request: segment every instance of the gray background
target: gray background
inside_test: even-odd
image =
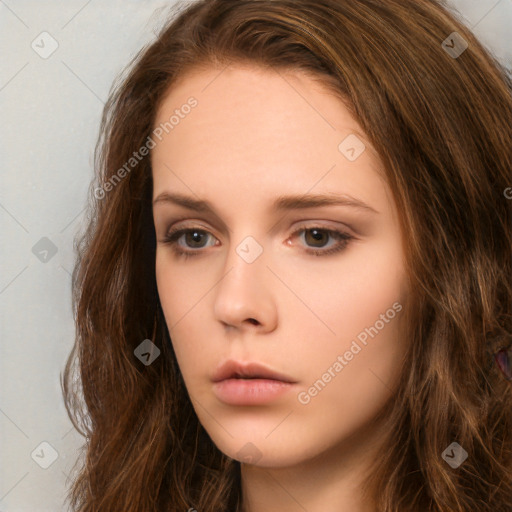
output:
[[[113,79],[143,45],[151,40],[174,1],[82,0],[39,2],[26,0],[0,0],[0,104],[2,115],[0,139],[0,222],[1,230],[0,261],[0,512],[65,511],[66,480],[78,455],[82,439],[74,430],[64,408],[59,380],[68,354],[73,344],[74,330],[70,298],[71,274],[74,262],[73,238],[85,220],[86,194],[93,172],[93,155],[102,109]],[[512,68],[512,0],[452,0],[451,5],[458,10],[463,20],[498,58]],[[43,55],[52,49],[53,39],[59,46],[50,56]],[[58,457],[46,470],[42,467],[52,462],[52,453]],[[40,36],[45,30],[51,36]]]

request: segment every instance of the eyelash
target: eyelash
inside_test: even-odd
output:
[[[317,226],[309,227],[302,226],[292,234],[293,237],[302,232],[314,230],[327,233],[338,240],[338,244],[331,248],[326,250],[306,250],[306,253],[316,256],[325,256],[340,252],[346,248],[349,242],[355,238],[346,232],[328,229]],[[212,234],[205,230],[196,228],[184,228],[171,230],[161,242],[165,244],[170,245],[174,253],[178,256],[186,259],[192,256],[196,256],[203,252],[201,249],[191,250],[185,250],[181,249],[177,242],[182,235],[192,232],[198,232],[202,234]]]

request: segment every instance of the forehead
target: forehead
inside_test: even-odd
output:
[[[313,188],[313,192],[336,191],[362,196],[378,210],[383,208],[388,200],[380,160],[358,124],[352,117],[343,102],[316,80],[301,71],[294,72],[246,66],[229,66],[225,68],[202,68],[186,74],[172,86],[160,106],[153,128],[167,125],[151,154],[154,182],[154,197],[169,187],[187,192],[192,191],[203,197],[216,193],[245,194],[248,202],[262,199],[254,193],[256,187],[268,194],[282,193],[284,189],[290,193],[304,194]],[[346,141],[364,144],[365,150],[353,162],[346,157]],[[183,107],[190,103],[190,97],[197,102],[192,109]]]
[[[252,140],[279,144],[283,142],[309,142],[308,146],[313,146],[317,140],[325,140],[325,144],[318,145],[318,150],[324,153],[329,146],[337,151],[337,144],[340,134],[358,133],[361,138],[365,138],[361,128],[352,117],[341,100],[316,79],[299,70],[289,71],[237,65],[224,68],[198,68],[187,73],[171,86],[157,113],[154,127],[165,124],[172,116],[183,108],[192,96],[198,103],[188,114],[181,115],[178,124],[176,119],[169,135],[177,141],[193,129],[198,142],[208,133],[208,140],[220,144],[226,136],[243,144],[244,151],[253,146]]]

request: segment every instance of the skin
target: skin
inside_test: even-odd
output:
[[[213,203],[217,217],[160,200],[152,205],[157,239],[156,272],[158,291],[178,363],[198,418],[217,447],[228,456],[241,461],[244,511],[374,511],[364,500],[359,487],[370,466],[377,461],[384,428],[374,417],[394,394],[406,348],[399,329],[407,295],[402,241],[397,212],[377,155],[341,100],[303,72],[278,72],[250,66],[233,65],[221,72],[213,67],[190,72],[172,86],[158,112],[154,127],[165,121],[193,95],[199,104],[152,148],[153,200],[165,192],[178,192]],[[263,405],[234,406],[222,403],[212,391],[211,375],[219,364],[229,358],[244,361],[258,361],[297,380],[293,390]],[[324,206],[285,212],[271,211],[272,200],[283,194],[347,194],[369,205],[375,213],[347,206]],[[306,404],[299,401],[298,392],[306,392],[344,354],[364,329],[374,325],[397,302],[403,310],[381,328],[344,367]],[[186,250],[201,252],[187,259],[177,256],[164,240],[171,227],[197,228],[208,232],[201,238],[183,235],[176,243]],[[324,230],[316,240],[310,232],[314,228],[341,230],[354,236],[339,253],[316,256],[307,251],[326,251],[339,243]],[[352,162],[337,147],[351,133],[364,142],[367,149]],[[250,264],[235,251],[248,235],[254,238],[264,251]],[[249,442],[256,446],[258,456],[248,465],[240,454]]]

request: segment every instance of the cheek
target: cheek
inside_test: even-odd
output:
[[[182,367],[186,360],[187,351],[182,349],[192,344],[181,344],[174,341],[181,339],[186,330],[187,324],[187,313],[191,308],[193,304],[192,300],[196,295],[190,285],[192,284],[176,271],[177,266],[171,265],[165,260],[169,256],[165,254],[159,255],[157,251],[155,270],[158,294],[172,343],[180,368]],[[195,339],[190,332],[188,337]]]
[[[377,322],[381,326],[381,314],[390,320],[381,331],[390,331],[391,327],[401,315],[393,305],[398,302],[402,307],[405,296],[405,274],[402,255],[399,250],[399,243],[388,243],[383,236],[382,241],[356,246],[340,257],[329,259],[324,265],[310,263],[302,270],[280,269],[282,278],[301,300],[290,301],[290,310],[297,323],[310,330],[310,334],[322,338],[322,343],[326,342],[332,350],[341,351],[348,349],[352,340]]]
[[[175,324],[177,329],[185,320],[186,315],[198,302],[208,289],[208,283],[211,279],[201,275],[200,267],[195,267],[193,273],[183,270],[184,266],[181,264],[173,264],[171,256],[168,249],[157,250],[155,267],[155,271],[158,294],[166,319],[169,328]]]
[[[159,298],[169,331],[171,333],[171,327],[175,321],[179,318],[179,313],[176,309],[176,291],[179,285],[179,284],[176,280],[176,275],[170,271],[170,266],[165,263],[164,256],[159,254],[158,249],[157,251],[155,267],[155,272],[157,288]]]
[[[310,403],[296,407],[296,411],[305,425],[318,422],[313,418],[321,418],[321,422],[330,425],[338,425],[338,429],[325,434],[324,444],[351,435],[372,419],[385,403],[394,393],[401,373],[406,341],[401,335],[401,320],[405,307],[401,301],[394,300],[401,297],[390,288],[387,293],[382,292],[378,301],[375,294],[370,298],[364,295],[359,295],[357,300],[353,297],[353,303],[347,301],[346,308],[337,308],[338,315],[332,323],[338,336],[323,336],[312,350],[310,346],[303,351],[302,359],[308,361],[307,367],[303,366],[305,370],[302,389],[309,396]],[[381,312],[387,321],[381,319]]]
[[[376,406],[385,398],[399,374],[406,342],[401,335],[400,319],[404,316],[406,293],[403,259],[395,244],[368,245],[339,260],[339,264],[321,267],[313,274],[309,272],[306,282],[295,279],[294,286],[316,316],[295,311],[298,322],[298,332],[305,333],[303,337],[316,342],[303,344],[301,358],[310,362],[305,385],[309,386],[322,377],[330,369],[337,377],[325,376],[325,380],[330,382],[322,393],[323,397],[316,404],[331,400],[336,404],[341,399],[348,408],[358,407],[358,400],[366,401],[370,412],[372,402]],[[344,357],[343,369],[339,372],[332,368],[339,355]],[[346,389],[352,390],[349,396]]]
[[[345,410],[370,416],[389,398],[400,375],[406,342],[402,335],[401,320],[404,315],[406,295],[405,284],[405,273],[402,263],[402,255],[394,250],[382,251],[377,252],[369,251],[361,254],[344,281],[342,294],[338,292],[338,300],[341,305],[342,314],[337,324],[338,340],[337,355],[342,355],[346,362],[331,390],[332,398],[336,400],[336,392],[341,396]]]
[[[344,276],[337,292],[331,285],[331,293],[337,294],[338,304],[340,304],[346,326],[351,328],[347,331],[343,330],[343,334],[353,337],[380,320],[382,315],[390,317],[391,323],[395,323],[394,319],[398,314],[393,308],[393,304],[398,302],[402,305],[404,283],[405,277],[400,255],[378,253],[377,257],[366,252],[358,256],[358,261],[353,264],[351,269],[344,269]],[[386,328],[391,324],[385,322]]]
[[[199,265],[192,271],[183,272],[183,265],[174,265],[168,260],[172,257],[164,251],[156,256],[155,272],[158,294],[173,347],[179,367],[189,392],[195,389],[195,380],[201,377],[198,373],[198,368],[209,367],[210,363],[218,358],[214,344],[205,344],[205,332],[208,328],[205,322],[205,316],[201,314],[201,300],[208,300],[207,292],[211,289],[215,281],[211,272],[205,271]]]

